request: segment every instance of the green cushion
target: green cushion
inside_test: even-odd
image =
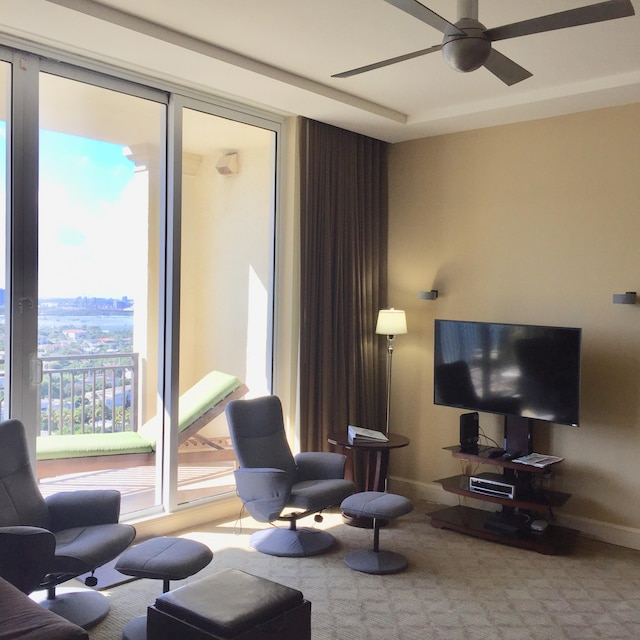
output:
[[[148,421],[135,432],[128,432],[41,436],[37,438],[37,460],[86,457],[133,453],[149,453],[155,450],[159,421],[157,416]],[[237,377],[217,371],[212,371],[182,395],[179,400],[179,430],[182,432],[241,385]]]
[[[135,432],[118,432],[114,433],[80,434],[72,435],[41,436],[37,438],[37,460],[45,460],[84,457],[123,454],[142,453],[149,453],[154,451],[156,445]]]
[[[217,371],[212,371],[204,377],[197,383],[180,396],[178,409],[179,417],[179,432],[181,433],[194,423],[198,419],[240,386],[241,382],[237,377]],[[157,436],[159,420],[157,416],[148,421],[138,429],[138,433],[155,444],[155,440]]]

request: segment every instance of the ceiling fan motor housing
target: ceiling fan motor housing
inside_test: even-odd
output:
[[[476,20],[469,18],[463,18],[454,25],[466,34],[462,36],[451,28],[447,28],[442,43],[442,55],[448,65],[455,70],[462,72],[470,72],[476,70],[485,63],[491,52],[491,42],[485,33],[486,27]]]

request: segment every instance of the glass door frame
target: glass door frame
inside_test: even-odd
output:
[[[29,54],[16,52],[12,55],[11,92],[11,114],[7,129],[7,164],[9,176],[7,211],[7,293],[6,297],[9,320],[9,345],[6,370],[9,386],[8,416],[19,416],[25,425],[32,464],[35,465],[35,438],[39,421],[36,348],[37,340],[37,263],[32,256],[37,256],[38,201],[38,90],[39,58]]]
[[[40,423],[39,384],[41,376],[37,350],[38,336],[38,255],[40,101],[39,96],[39,78],[44,73],[149,100],[164,106],[166,114],[169,98],[167,92],[111,77],[98,72],[24,52],[8,53],[0,47],[0,59],[8,59],[12,64],[11,95],[11,120],[7,127],[7,165],[8,169],[7,202],[7,241],[9,245],[7,253],[7,314],[10,321],[10,346],[7,350],[6,375],[9,381],[8,415],[19,419],[25,424],[32,466],[36,466],[35,445]],[[165,219],[166,165],[160,168],[158,195],[160,202],[160,254],[165,255],[164,240],[166,236],[162,227]],[[162,371],[163,365],[164,327],[160,326],[157,346],[159,355],[158,372]],[[166,158],[166,115],[162,129],[161,157]],[[165,314],[159,309],[159,323],[164,323]],[[158,273],[164,273],[164,264],[160,264]]]
[[[183,171],[182,154],[177,151],[183,149],[183,113],[186,108],[269,130],[277,135],[272,160],[274,172],[271,177],[272,183],[270,237],[270,264],[268,302],[269,307],[267,360],[270,364],[268,375],[269,388],[273,391],[275,362],[274,355],[276,302],[276,273],[278,237],[277,228],[279,204],[278,169],[282,161],[280,153],[282,132],[280,123],[215,104],[196,97],[172,93],[169,103],[168,126],[167,237],[165,258],[167,271],[164,306],[167,311],[166,320],[164,383],[163,395],[165,399],[164,415],[163,496],[163,502],[173,512],[193,506],[189,503],[179,504],[177,487],[178,473],[178,442],[179,378],[180,306],[182,246],[181,237],[183,195],[182,191]]]

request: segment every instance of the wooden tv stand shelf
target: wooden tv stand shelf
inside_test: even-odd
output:
[[[543,474],[548,467],[541,468],[489,456],[494,447],[479,446],[476,453],[463,452],[457,446],[444,447],[456,458],[493,466],[503,470],[506,483],[515,478],[516,493],[514,498],[504,497],[471,491],[469,487],[470,476],[464,474],[437,480],[447,492],[503,506],[503,512],[499,513],[460,505],[446,508],[430,513],[432,527],[449,529],[508,545],[533,550],[545,554],[552,555],[567,550],[578,531],[563,527],[551,525],[542,533],[531,531],[527,526],[516,532],[509,530],[500,531],[495,526],[503,523],[508,525],[523,518],[513,512],[525,513],[533,519],[551,519],[553,508],[565,505],[571,494],[534,487],[531,481],[535,474]],[[492,528],[487,528],[488,521]]]

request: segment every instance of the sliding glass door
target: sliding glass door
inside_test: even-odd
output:
[[[235,386],[227,376],[237,378],[245,387],[239,394],[261,395],[271,390],[271,288],[273,249],[275,132],[193,108],[182,108],[181,249],[179,396],[179,416],[192,416],[194,402],[202,402],[197,385],[206,385],[212,405]],[[212,418],[190,426],[185,418],[180,418],[178,503],[183,503],[234,490],[235,485],[232,473],[235,463],[224,412],[211,411]]]
[[[156,441],[162,437],[162,425],[158,417],[158,346],[160,267],[160,191],[166,105],[140,97],[43,72],[39,79],[38,319],[38,356],[40,363],[40,424],[38,473],[44,488],[55,489],[95,484],[98,475],[103,483],[122,488],[124,512],[159,505],[160,492],[156,490]],[[82,434],[105,434],[96,441],[95,450],[78,450],[86,441],[73,437]],[[140,435],[137,441],[130,438],[131,433]]]
[[[122,514],[175,509],[180,505],[234,491],[234,459],[221,401],[230,390],[235,398],[272,392],[277,140],[280,131],[278,121],[192,95],[188,97],[34,55],[0,50],[0,80],[6,99],[0,124],[3,161],[0,171],[4,192],[2,217],[0,297],[5,323],[0,325],[0,416],[24,420],[41,491],[45,494],[80,488],[113,487],[122,491]],[[189,391],[203,381],[203,396],[214,404],[215,419],[188,424],[182,417],[193,412]],[[214,389],[221,379],[237,381],[226,390]]]

